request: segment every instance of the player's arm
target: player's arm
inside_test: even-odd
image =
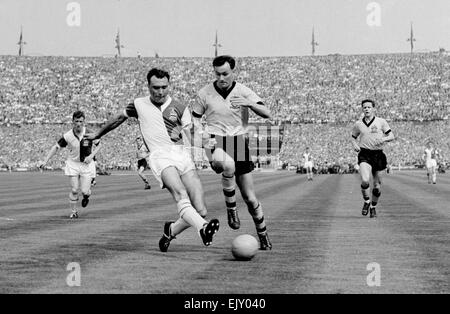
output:
[[[120,113],[108,121],[106,123],[98,132],[91,137],[92,136],[88,136],[86,137],[93,140],[98,139],[99,139],[105,135],[118,127],[129,118],[123,113]]]
[[[352,131],[352,137],[351,142],[353,147],[356,152],[359,152],[361,149],[357,140],[360,134],[360,131],[357,125],[358,124],[355,124]]]
[[[387,122],[385,121],[384,121],[382,130],[384,133],[382,138],[381,138],[383,142],[389,142],[394,140],[395,138],[395,137]]]
[[[233,106],[242,106],[247,107],[253,111],[254,113],[263,118],[268,119],[273,119],[270,110],[265,105],[260,97],[254,92],[251,89],[244,87],[243,94],[242,96],[232,96],[230,100],[231,100]]]
[[[64,137],[64,136],[54,145],[53,145],[47,155],[43,161],[39,163],[39,168],[43,168],[48,162],[60,149],[60,148],[68,146],[67,145],[67,143]]]
[[[118,114],[114,117],[107,121],[105,125],[95,134],[94,135],[90,134],[86,136],[87,138],[92,140],[99,139],[105,135],[118,127],[129,118],[133,117],[137,118],[138,116],[137,111],[134,105],[134,103],[130,103],[125,109],[124,111]]]
[[[202,117],[206,110],[206,102],[202,96],[198,94],[197,100],[194,104],[191,109],[192,113],[191,112],[192,118],[192,123],[194,130],[194,136],[192,140],[192,146],[198,147],[202,148],[207,147],[207,148],[211,146],[210,139],[211,141],[210,135],[205,129],[204,131],[201,121]]]

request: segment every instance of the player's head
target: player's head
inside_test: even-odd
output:
[[[234,58],[228,55],[223,55],[215,58],[213,61],[214,72],[217,80],[217,86],[221,89],[226,90],[231,87],[234,81],[234,71],[236,63]]]
[[[85,123],[85,115],[83,111],[78,110],[73,113],[72,120],[74,130],[78,131],[79,133],[82,129]]]
[[[156,68],[152,68],[147,75],[148,86],[150,94],[150,98],[153,103],[160,105],[164,104],[167,98],[168,93],[169,89],[170,76],[168,72],[161,69]]]
[[[375,103],[373,100],[369,99],[364,99],[361,103],[361,105],[363,112],[366,117],[369,117],[373,115],[375,107]]]
[[[306,152],[309,152],[310,151],[310,147],[306,147]]]

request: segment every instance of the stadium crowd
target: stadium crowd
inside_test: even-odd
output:
[[[349,138],[352,122],[361,117],[360,99],[373,98],[377,103],[377,114],[387,119],[398,138],[385,148],[392,164],[412,165],[418,163],[425,141],[431,139],[439,146],[448,165],[450,149],[447,137],[450,130],[448,119],[450,112],[450,56],[443,53],[424,53],[419,54],[397,54],[348,56],[336,55],[309,57],[247,57],[238,59],[238,80],[248,86],[261,96],[270,108],[274,116],[270,124],[284,126],[283,144],[279,156],[280,162],[294,164],[300,162],[305,147],[309,146],[318,158],[317,163],[354,163],[356,158],[351,149]],[[0,165],[33,167],[53,143],[70,127],[71,115],[77,108],[85,111],[88,121],[98,126],[115,114],[136,97],[147,94],[146,75],[148,69],[155,66],[165,68],[171,73],[172,89],[171,95],[191,105],[195,102],[198,89],[212,80],[211,58],[113,58],[71,57],[32,57],[0,56],[0,137],[2,141],[0,156]],[[138,131],[134,125],[135,121],[130,121],[127,127],[107,138],[98,159],[110,167],[129,167],[135,163],[134,139]],[[265,122],[254,115],[252,122]],[[54,166],[60,166],[56,157]]]

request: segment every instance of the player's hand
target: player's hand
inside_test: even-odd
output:
[[[359,153],[361,150],[361,149],[358,144],[354,143],[353,144],[354,150]]]
[[[84,159],[84,163],[89,164],[93,159],[93,157],[89,156],[88,156]]]
[[[234,109],[238,109],[242,107],[250,107],[254,105],[254,103],[243,97],[234,95],[230,98],[231,107]]]

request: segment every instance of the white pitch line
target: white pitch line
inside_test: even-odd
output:
[[[0,217],[0,220],[12,221],[16,220],[15,219],[3,217]]]

